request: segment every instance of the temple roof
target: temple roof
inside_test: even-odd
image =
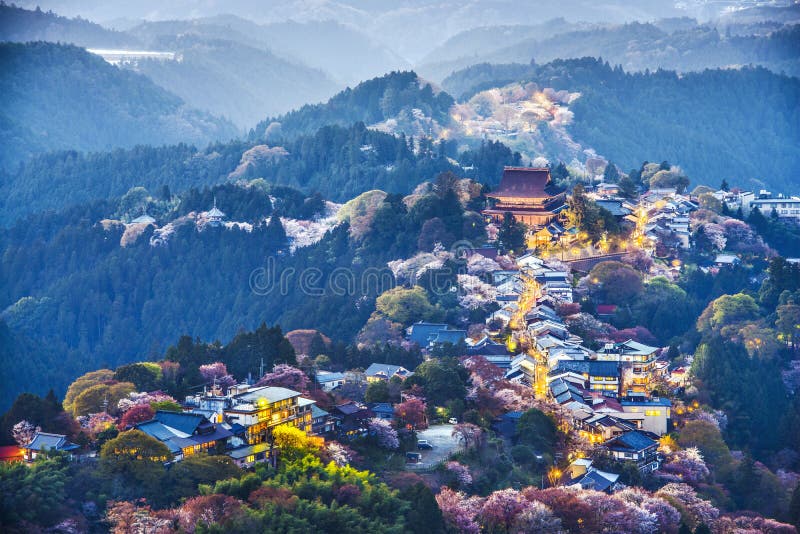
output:
[[[505,167],[500,185],[496,191],[488,193],[487,196],[495,198],[510,198],[514,197],[543,198],[554,196],[564,192],[552,182],[549,169],[545,168]]]

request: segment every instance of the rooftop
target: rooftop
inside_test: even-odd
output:
[[[264,386],[262,387],[252,389],[234,397],[239,401],[245,403],[256,403],[259,399],[264,399],[269,403],[273,403],[299,396],[300,396],[300,393],[296,391],[281,387]]]
[[[555,186],[552,182],[549,168],[505,167],[501,181],[496,191],[488,193],[487,196],[495,198],[510,198],[519,197],[542,198],[559,195],[563,190]]]
[[[627,432],[608,441],[606,445],[609,449],[616,450],[622,449],[640,451],[658,445],[657,441],[651,438],[643,432],[634,430],[634,431]]]
[[[68,441],[64,435],[42,432],[37,432],[33,440],[23,448],[30,450],[41,451],[47,449],[68,451],[71,450],[79,449],[79,446]]]

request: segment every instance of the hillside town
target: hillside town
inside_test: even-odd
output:
[[[404,331],[402,344],[420,351],[425,361],[456,355],[472,376],[465,404],[480,407],[487,393],[505,399],[491,412],[493,433],[512,444],[520,440],[517,424],[527,409],[536,408],[554,417],[560,429],[574,437],[567,448],[548,459],[552,465],[541,471],[550,483],[612,493],[626,488],[620,476],[604,465],[629,466],[647,476],[674,461],[670,435],[700,407],[685,400],[685,388],[691,384],[692,355],[676,359],[667,347],[641,342],[654,339],[648,332],[603,327],[619,310],[617,304],[593,299],[593,313],[582,312],[597,280],[588,278],[609,262],[637,262],[646,264],[645,277],[675,280],[681,272],[680,254],[696,245],[692,214],[711,198],[723,204],[727,213],[771,208],[780,217],[798,217],[793,198],[771,198],[767,192],[713,191],[690,194],[672,188],[650,189],[636,199],[621,198],[618,185],[600,182],[568,197],[552,180],[549,168],[506,167],[499,188],[487,195],[492,203],[483,212],[491,230],[513,219],[527,224],[523,249],[516,255],[498,237],[494,244],[458,251],[459,257],[440,249],[432,255],[458,260],[465,270],[459,276],[459,302],[465,307],[489,310],[481,325],[472,324],[468,330],[445,322],[416,321]],[[374,435],[397,448],[398,433],[410,431],[417,445],[404,455],[408,469],[433,470],[482,431],[474,421],[464,421],[464,407],[432,406],[417,386],[403,387],[416,373],[400,365],[373,362],[364,368],[326,368],[325,357],[303,370],[281,364],[259,381],[235,381],[220,362],[199,368],[207,382],[201,390],[179,401],[161,392],[132,392],[120,399],[114,417],[106,402],[104,411],[78,418],[87,432],[99,426],[136,430],[166,446],[165,466],[201,453],[226,455],[243,470],[263,463],[278,465],[282,442],[275,430],[292,428],[320,447],[330,442],[346,444]],[[96,453],[62,435],[22,427],[17,432],[26,436],[17,452],[5,450],[6,458],[34,462],[39,455],[61,452],[80,461],[90,461]],[[592,200],[628,232],[625,238],[603,234],[593,243],[575,222],[574,199],[580,195]],[[321,338],[315,331],[303,331],[292,338],[298,362],[310,362],[326,348],[308,343]],[[740,264],[740,255],[724,251],[724,243],[712,264],[701,268],[711,273]],[[221,226],[225,217],[214,199],[213,208],[201,216],[206,225]],[[444,439],[433,445],[425,434],[444,427]],[[137,225],[154,224],[154,219],[144,214],[131,223]],[[321,391],[325,407],[318,405]]]

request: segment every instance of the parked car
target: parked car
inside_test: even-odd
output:
[[[454,425],[458,424],[458,420],[455,418],[449,418],[448,422],[449,424]]]
[[[433,449],[433,446],[426,440],[419,440],[417,444],[418,449],[421,450],[429,450]]]
[[[407,452],[406,455],[406,463],[412,463],[410,464],[421,463],[422,461],[422,456],[420,453],[414,452]]]

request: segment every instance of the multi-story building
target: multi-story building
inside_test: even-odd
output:
[[[621,390],[624,394],[635,393],[647,393],[657,373],[656,361],[659,348],[650,346],[631,340],[619,343],[608,343],[601,349],[597,351],[597,361],[603,361],[616,362],[620,364],[622,384]]]
[[[566,199],[565,191],[557,187],[553,182],[548,168],[505,167],[499,187],[486,195],[494,201],[494,206],[486,209],[481,213],[497,222],[502,221],[505,213],[510,212],[516,220],[533,227],[540,228],[556,219],[558,213],[563,209]]]
[[[302,397],[301,393],[287,388],[266,386],[250,388],[244,384],[233,388],[225,395],[198,395],[186,398],[186,404],[202,412],[213,412],[211,419],[226,423],[232,426],[237,425],[244,429],[244,441],[250,445],[271,441],[271,430],[280,425],[292,425],[308,433],[312,433],[312,406],[316,402]]]
[[[788,218],[800,220],[800,197],[793,196],[791,197],[763,198],[754,199],[750,201],[750,210],[758,208],[765,217],[769,217],[774,210],[780,218]]]

